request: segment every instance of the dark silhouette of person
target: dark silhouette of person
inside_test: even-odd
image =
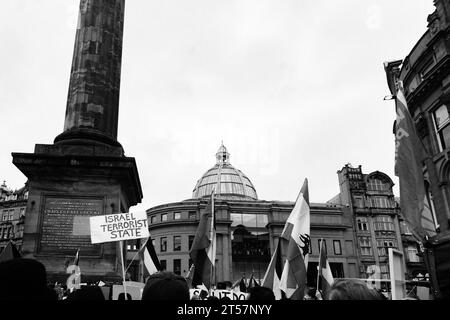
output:
[[[164,301],[167,300],[190,301],[190,296],[189,289],[186,281],[184,277],[175,274],[171,272],[163,271],[150,275],[147,281],[143,291],[142,300]]]
[[[37,260],[31,259],[18,258],[5,261],[0,263],[0,300],[47,300],[56,301],[58,298],[57,293],[52,289],[47,286],[47,276],[45,266]]]
[[[81,288],[76,290],[69,294],[69,295],[66,300],[70,300],[91,301],[101,301],[105,300],[104,294],[103,293],[100,287],[96,286],[82,286]]]
[[[118,300],[125,300],[125,295],[123,292],[118,295]],[[131,301],[132,299],[132,297],[128,292],[126,296],[127,298],[127,300]]]
[[[270,288],[259,286],[257,287],[253,287],[248,290],[249,295],[248,296],[247,300],[252,301],[275,301],[275,296],[273,292]]]
[[[364,281],[353,279],[341,279],[335,281],[326,295],[326,300],[386,300],[380,293],[373,289],[370,289]]]

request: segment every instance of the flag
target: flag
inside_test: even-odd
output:
[[[310,245],[310,212],[309,201],[308,182],[306,178],[298,196],[294,207],[286,222],[284,229],[281,235],[282,241],[287,241],[287,251],[286,258],[280,282],[280,289],[285,293],[287,298],[294,300],[302,300],[306,289],[308,257]]]
[[[427,155],[422,143],[417,134],[414,122],[408,110],[406,100],[400,83],[396,98],[396,112],[397,116],[395,126],[395,175],[399,177],[400,199],[400,205],[404,218],[408,223],[414,236],[421,242],[426,235],[432,235],[423,228],[424,219],[431,219],[431,215],[424,215],[424,206],[426,197],[423,170],[423,161]]]
[[[257,283],[256,279],[255,279],[253,274],[251,274],[251,276],[249,280],[249,283],[247,288],[249,289],[254,287],[258,287],[261,286]]]
[[[196,265],[192,264],[188,272],[188,273],[185,278],[189,288],[192,289],[192,284],[194,273],[195,266]]]
[[[282,299],[282,293],[280,289],[280,282],[283,268],[281,250],[281,239],[278,239],[277,246],[272,257],[265,275],[262,282],[262,286],[272,289],[274,293],[276,300]]]
[[[245,276],[243,276],[240,281],[239,284],[239,288],[240,292],[245,292],[243,293],[247,292],[247,287],[245,281]]]
[[[216,238],[216,219],[214,209],[214,189],[213,189],[210,202],[211,206],[207,211],[211,211],[211,215],[210,228],[209,234],[210,244],[208,248],[208,257],[214,267],[215,266],[216,248],[217,243]]]
[[[153,245],[151,237],[149,237],[142,246],[140,250],[141,260],[143,261],[144,269],[144,279],[148,276],[159,271],[162,269],[160,263]]]
[[[79,264],[79,253],[80,249],[78,249],[75,256],[74,260],[73,265],[78,266]]]
[[[75,290],[80,289],[81,275],[81,270],[79,266],[79,253],[80,249],[78,249],[74,258],[73,264],[72,265],[68,265],[66,269],[66,273],[70,274],[66,281],[67,288],[71,291]]]
[[[212,273],[215,261],[216,247],[215,215],[214,212],[214,190],[211,194],[211,198],[206,209],[201,215],[200,220],[190,252],[190,256],[195,266],[192,285],[195,286],[203,284],[209,289],[211,287],[212,279]]]
[[[0,255],[0,262],[6,261],[14,259],[21,258],[21,256],[19,252],[12,241],[10,240],[6,246],[3,250]]]
[[[322,296],[324,296],[326,292],[328,292],[330,288],[334,281],[330,266],[327,257],[325,245],[325,241],[322,239],[319,252],[320,252],[319,256],[318,273],[318,285],[317,289],[319,289],[319,283],[320,281],[321,285]]]
[[[246,292],[245,277],[243,276],[235,282],[231,287],[231,289],[239,288],[239,291],[242,292]]]

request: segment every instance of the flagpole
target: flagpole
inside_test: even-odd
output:
[[[210,291],[212,291],[212,286],[214,277],[214,273],[215,257],[215,239],[210,239],[210,240],[212,244],[212,251],[214,256],[212,258],[211,264],[210,283]],[[213,234],[213,230],[212,229],[214,226],[215,210],[214,206],[214,202],[215,188],[213,188],[211,195],[211,202],[212,212],[211,219],[210,232],[211,236]],[[215,237],[215,232],[214,235]]]
[[[132,263],[136,258],[137,256],[145,246],[147,242],[149,239],[148,237],[147,239],[141,247],[135,254],[131,261],[128,265],[126,269],[125,268],[125,272],[127,271],[132,264]]]
[[[321,268],[320,264],[322,248],[322,244],[323,238],[320,238],[320,243],[319,254],[319,258],[317,272],[317,280],[316,293],[319,289],[319,278],[320,266]]]
[[[122,267],[123,283],[124,292],[124,296],[125,300],[128,300],[127,297],[126,287],[125,282],[126,281],[125,274],[124,260],[123,251],[123,240],[121,240],[120,242],[119,240],[120,251]]]

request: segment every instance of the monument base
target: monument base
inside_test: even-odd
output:
[[[68,265],[72,264],[77,251],[79,250],[79,265],[83,276],[90,281],[99,280],[113,281],[120,280],[122,276],[119,246],[116,242],[94,245],[90,241],[89,216],[128,212],[129,207],[141,202],[142,193],[135,159],[123,156],[122,146],[57,144],[53,145],[43,145],[37,144],[34,153],[13,153],[13,163],[28,179],[29,191],[24,230],[22,252],[24,257],[37,259],[45,265],[50,280],[62,278]]]

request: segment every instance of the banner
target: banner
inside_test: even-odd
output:
[[[232,300],[246,300],[248,296],[248,293],[238,292],[237,292],[230,290],[211,290],[207,296],[211,295],[216,297],[220,299],[227,297],[231,299]],[[200,294],[202,290],[200,289],[190,289],[190,296],[191,300],[194,295],[200,296]]]
[[[113,285],[112,290],[112,300],[118,300],[119,295],[120,293],[124,293],[124,286],[125,284],[127,294],[131,294],[132,300],[141,300],[143,291],[145,284],[143,283],[131,281],[125,281],[123,285]]]
[[[145,238],[150,236],[148,229],[148,224],[146,212],[137,212],[135,213],[124,213],[90,217],[90,224],[91,242],[92,244],[99,243]]]

